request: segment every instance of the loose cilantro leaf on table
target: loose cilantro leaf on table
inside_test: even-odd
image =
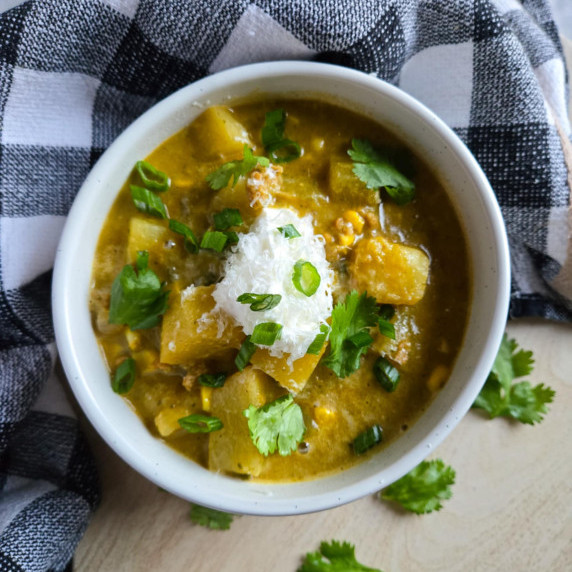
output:
[[[252,150],[245,143],[243,154],[243,159],[231,161],[224,164],[216,170],[206,176],[206,181],[213,190],[219,190],[227,186],[232,178],[233,179],[232,186],[235,186],[239,178],[248,174],[258,165],[265,167],[269,166],[269,159],[262,156],[255,156]]]
[[[374,147],[369,141],[361,139],[352,139],[352,149],[348,150],[348,154],[354,162],[353,171],[355,175],[371,189],[383,187],[393,200],[399,205],[403,205],[411,201],[415,196],[415,184],[397,168],[387,153],[383,153]]]
[[[111,291],[111,298],[109,314],[109,322],[113,324],[126,324],[133,330],[150,328],[156,326],[159,322],[160,317],[168,308],[167,299],[170,292],[165,290],[155,272],[148,268],[148,251],[142,251],[137,253],[136,269],[131,265],[124,266],[121,272],[114,280]]]
[[[248,419],[248,425],[252,441],[262,455],[268,456],[277,450],[282,457],[288,455],[297,448],[305,433],[305,426],[302,411],[299,405],[294,402],[292,395],[288,394],[259,408],[250,405],[243,413]]]
[[[533,387],[528,381],[513,383],[515,379],[527,375],[532,371],[534,362],[531,351],[519,350],[516,340],[508,338],[505,333],[491,372],[472,407],[486,410],[491,419],[500,416],[512,418],[526,424],[532,424],[543,421],[543,416],[547,411],[546,403],[552,403],[555,392],[550,388],[541,383]]]
[[[380,498],[384,500],[394,500],[407,510],[419,514],[429,513],[442,508],[441,501],[451,498],[452,492],[450,487],[455,481],[455,471],[440,459],[429,461],[423,461],[411,471],[394,483],[380,492]]]
[[[333,308],[330,338],[330,352],[322,363],[334,371],[339,377],[344,378],[358,369],[360,365],[360,358],[367,350],[370,344],[358,345],[351,342],[357,334],[368,333],[368,328],[376,325],[378,320],[377,306],[374,298],[367,296],[367,292],[360,295],[356,290],[346,296],[344,303],[340,302]]]
[[[190,518],[193,523],[215,530],[228,530],[234,518],[234,515],[195,504],[191,504],[190,514]]]
[[[308,553],[306,554],[302,565],[297,572],[382,572],[381,570],[368,567],[358,562],[355,557],[355,546],[349,543],[332,540],[330,543],[326,542],[321,542],[319,551]]]

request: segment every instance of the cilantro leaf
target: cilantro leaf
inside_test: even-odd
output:
[[[429,461],[423,461],[411,471],[390,486],[381,491],[380,498],[384,500],[394,500],[407,510],[419,514],[429,513],[442,508],[441,501],[451,498],[452,492],[450,487],[455,481],[455,471],[440,459]]]
[[[286,113],[283,109],[276,109],[265,114],[265,122],[261,131],[261,136],[262,142],[272,161],[276,163],[287,163],[301,156],[301,148],[299,144],[291,140],[284,137]],[[281,149],[281,153],[276,153]]]
[[[307,553],[301,566],[297,572],[382,572],[381,570],[368,567],[358,562],[355,557],[355,546],[349,543],[332,540],[330,543],[326,542],[321,542],[319,551]]]
[[[111,290],[111,298],[109,314],[109,322],[113,324],[126,324],[133,330],[150,328],[158,325],[160,317],[166,310],[168,306],[167,302],[169,291],[165,291],[157,275],[148,266],[148,251],[142,251],[137,254],[136,265],[137,273],[132,265],[126,265],[114,281]]]
[[[344,302],[337,303],[332,313],[332,318],[330,338],[330,352],[322,363],[334,371],[339,377],[344,378],[358,369],[360,365],[360,358],[367,350],[370,344],[357,346],[350,341],[358,334],[368,333],[368,328],[377,325],[378,317],[376,300],[365,293],[359,295],[358,291],[352,291],[346,297]]]
[[[245,143],[243,154],[243,159],[231,161],[224,164],[213,172],[207,175],[205,179],[213,190],[219,190],[227,186],[232,178],[233,180],[232,186],[235,186],[239,178],[248,174],[258,165],[266,167],[269,165],[269,159],[262,156],[255,156],[252,150]]]
[[[526,424],[532,424],[543,421],[543,416],[548,411],[546,405],[552,402],[555,394],[553,390],[542,383],[534,387],[527,381],[513,383],[515,379],[527,375],[532,372],[534,361],[532,357],[532,352],[519,349],[516,340],[508,338],[505,333],[491,371],[481,391],[472,406],[485,410],[491,418],[502,416],[512,418]]]
[[[259,408],[250,405],[243,413],[248,419],[248,425],[252,441],[260,453],[266,456],[273,453],[277,450],[282,457],[288,455],[297,448],[305,433],[305,426],[302,411],[299,405],[294,402],[292,395],[288,394]]]
[[[383,187],[393,200],[400,205],[410,202],[415,196],[415,184],[395,166],[388,153],[383,153],[373,147],[369,141],[360,139],[352,139],[352,149],[348,150],[348,154],[354,162],[353,171],[355,175],[371,189]]]
[[[191,504],[190,514],[190,518],[193,523],[215,530],[228,530],[234,518],[234,515],[206,507],[196,504]]]

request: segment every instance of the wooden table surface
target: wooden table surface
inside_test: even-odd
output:
[[[75,559],[76,571],[114,571],[224,572],[255,571],[295,572],[304,553],[316,550],[321,540],[342,539],[355,543],[359,561],[387,572],[430,571],[572,571],[572,326],[530,320],[509,323],[508,331],[524,348],[533,349],[537,364],[529,379],[533,384],[544,382],[556,390],[555,400],[541,425],[529,426],[500,419],[490,420],[471,410],[430,458],[439,457],[456,469],[457,478],[452,497],[439,512],[417,517],[371,496],[344,506],[319,513],[287,517],[237,517],[228,531],[212,531],[193,524],[188,517],[189,505],[141,477],[113,453],[93,431],[88,434],[100,468],[104,499],[77,551]]]

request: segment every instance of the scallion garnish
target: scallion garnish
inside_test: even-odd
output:
[[[260,311],[269,310],[275,307],[280,303],[282,296],[273,294],[266,294],[244,293],[237,297],[237,301],[243,304],[250,304],[250,309],[253,311]]]
[[[206,387],[217,388],[223,387],[226,380],[227,374],[222,372],[221,373],[211,374],[201,374],[197,379],[199,384]]]
[[[395,341],[396,337],[394,324],[389,321],[394,317],[395,313],[395,308],[390,304],[383,304],[378,307],[378,325],[380,333],[386,337],[387,337]]]
[[[152,165],[145,161],[136,161],[136,169],[145,187],[149,190],[161,192],[168,190],[170,186],[170,178],[163,172],[157,169]]]
[[[289,162],[301,156],[301,148],[299,144],[291,140],[284,137],[284,133],[286,116],[284,109],[276,109],[265,114],[265,122],[261,132],[261,137],[263,144],[269,155],[271,160],[275,163],[284,163]],[[280,154],[275,153],[282,150]]]
[[[383,388],[388,392],[393,392],[396,388],[400,379],[399,371],[384,357],[380,355],[374,364],[373,369],[374,374],[377,380]]]
[[[213,215],[214,224],[216,230],[222,231],[227,229],[233,226],[238,226],[243,224],[243,220],[240,213],[238,209],[232,208],[225,208],[220,212]]]
[[[135,360],[132,358],[127,358],[117,367],[112,382],[112,387],[113,391],[119,394],[127,394],[131,389],[135,380]]]
[[[240,349],[238,354],[235,359],[235,364],[237,368],[241,371],[247,366],[252,356],[255,352],[257,348],[255,344],[251,340],[251,336],[247,336],[243,342]]]
[[[347,338],[348,342],[352,343],[356,348],[363,348],[369,346],[373,342],[373,338],[365,331],[360,331],[355,334]]]
[[[182,235],[184,238],[184,246],[187,251],[191,253],[196,253],[199,249],[199,244],[197,239],[195,235],[191,229],[186,225],[180,222],[170,218],[169,223],[169,228],[176,233]]]
[[[354,453],[357,455],[363,454],[382,441],[383,429],[378,425],[373,425],[354,439],[353,444]]]
[[[322,349],[324,344],[328,338],[331,328],[325,324],[320,325],[320,333],[316,335],[313,341],[308,348],[306,352],[307,354],[318,355]]]
[[[135,185],[131,185],[130,188],[132,198],[135,205],[138,210],[156,217],[164,219],[168,218],[166,207],[160,198],[150,190]]]
[[[203,236],[200,244],[200,248],[213,250],[217,252],[222,252],[228,241],[228,236],[224,232],[218,231],[207,231]]]
[[[232,231],[223,231],[227,238],[227,242],[226,246],[237,244],[239,240],[238,234],[236,232]]]
[[[288,224],[282,227],[278,227],[277,230],[283,234],[285,238],[290,239],[298,237],[302,236],[301,235],[295,227],[291,224]]]
[[[281,324],[270,322],[263,322],[255,326],[249,340],[254,344],[270,346],[274,344],[274,342],[280,339],[283,327]]]
[[[217,417],[198,414],[192,414],[177,420],[179,425],[189,433],[208,433],[222,429],[223,425],[222,421]]]
[[[320,275],[314,265],[308,261],[302,260],[298,260],[294,266],[294,269],[292,277],[292,281],[296,289],[308,297],[312,296],[317,290],[321,281]]]

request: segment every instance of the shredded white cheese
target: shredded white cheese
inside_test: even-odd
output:
[[[332,313],[332,293],[333,273],[326,259],[323,238],[319,235],[315,235],[311,216],[300,217],[293,210],[265,208],[246,234],[239,234],[239,241],[227,259],[223,280],[216,285],[213,294],[218,309],[234,318],[248,336],[256,325],[263,322],[274,322],[283,325],[282,338],[267,348],[272,356],[279,357],[289,353],[289,363],[305,355],[308,347]],[[294,264],[301,259],[312,262],[321,277],[321,283],[316,293],[309,297],[295,289],[292,279]],[[236,302],[237,297],[245,293],[268,294],[278,294],[283,297],[277,306],[269,310],[254,312],[249,305]],[[288,240],[277,228],[292,223],[302,236]]]

